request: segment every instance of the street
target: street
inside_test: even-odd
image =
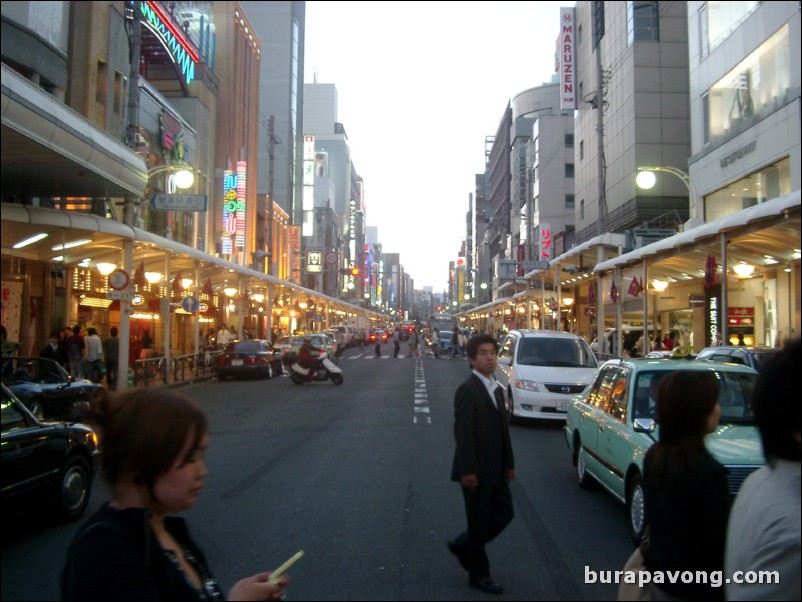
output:
[[[446,542],[465,528],[463,502],[457,485],[449,480],[453,452],[452,403],[455,387],[469,374],[467,361],[393,356],[391,342],[382,346],[383,358],[374,357],[373,347],[347,350],[340,362],[346,380],[340,387],[328,382],[296,386],[286,377],[263,381],[207,381],[177,389],[198,401],[210,419],[209,476],[197,506],[183,516],[226,592],[238,578],[277,567],[300,549],[306,554],[291,568],[290,600],[479,600],[488,596],[468,587],[467,575],[446,548]],[[586,565],[593,571],[620,570],[631,552],[624,507],[599,488],[587,492],[578,488],[560,424],[513,424],[511,427],[518,479],[511,487],[517,515],[509,526],[487,549],[494,577],[505,587],[504,600],[563,599],[616,599],[616,585],[584,583]],[[2,600],[59,599],[58,578],[68,543],[80,523],[59,526],[32,516],[29,524],[4,525],[2,552]],[[85,519],[107,499],[107,491],[98,478]]]

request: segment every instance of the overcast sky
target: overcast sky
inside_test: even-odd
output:
[[[384,252],[399,253],[402,265],[414,279],[416,289],[431,285],[436,293],[447,289],[448,263],[456,258],[465,235],[465,217],[476,174],[484,171],[484,140],[495,133],[508,101],[518,93],[551,80],[554,70],[555,41],[558,34],[560,6],[573,6],[574,2],[464,2],[306,1],[305,82],[328,83],[336,84],[339,98],[339,121],[344,124],[357,173],[365,180],[366,225],[376,226]]]

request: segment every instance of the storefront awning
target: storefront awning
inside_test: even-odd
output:
[[[2,190],[5,197],[17,196],[22,199],[62,197],[88,197],[101,198],[131,196],[144,197],[148,177],[145,161],[120,141],[98,128],[60,101],[3,64],[2,69],[2,128],[1,134],[3,163],[2,170]]]
[[[678,281],[701,278],[704,273],[706,258],[712,254],[721,265],[721,234],[727,237],[727,262],[731,265],[735,262],[746,262],[756,267],[755,276],[765,267],[788,266],[799,262],[800,236],[800,190],[790,194],[770,200],[624,254],[596,265],[593,272],[605,273],[617,268],[640,267],[645,259],[649,266],[650,278],[672,278]]]

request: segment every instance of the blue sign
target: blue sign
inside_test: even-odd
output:
[[[153,210],[158,211],[183,211],[206,212],[208,208],[208,197],[204,195],[180,194],[173,194],[159,193],[152,196],[150,200],[150,205]]]
[[[192,296],[188,296],[183,298],[182,303],[182,307],[186,312],[190,313],[194,313],[198,311],[199,307],[199,303],[198,299]]]

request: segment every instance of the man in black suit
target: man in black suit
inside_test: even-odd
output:
[[[516,478],[510,438],[504,392],[494,377],[497,362],[498,344],[491,335],[480,334],[468,339],[467,353],[472,369],[472,375],[457,388],[454,401],[455,415],[454,431],[456,446],[451,479],[460,483],[464,499],[467,522],[467,530],[448,543],[448,548],[458,559],[463,568],[469,572],[471,586],[488,593],[500,594],[504,590],[491,576],[485,545],[498,536],[515,515],[508,483]]]

